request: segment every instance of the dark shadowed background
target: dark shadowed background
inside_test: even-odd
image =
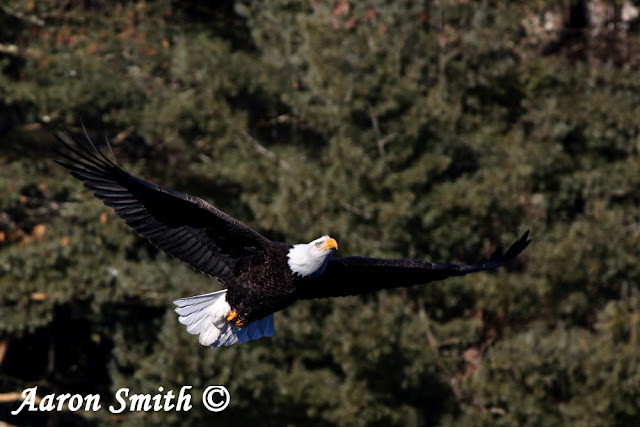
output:
[[[212,422],[239,425],[627,425],[640,423],[640,189],[640,78],[639,1],[315,1],[299,0],[199,2],[195,1],[7,0],[0,2],[0,420],[17,425],[105,423],[199,425]],[[340,242],[339,256],[419,257],[439,261],[482,262],[530,228],[534,243],[504,270],[359,297],[300,302],[276,316],[275,337],[228,348],[204,348],[177,321],[171,300],[219,289],[219,284],[153,249],[53,161],[54,131],[66,129],[79,134],[81,119],[97,142],[109,138],[121,162],[134,174],[200,196],[272,238],[301,243],[329,233]],[[160,386],[177,391],[184,385],[193,385],[191,411],[111,414],[106,408],[119,388],[155,394]],[[19,406],[22,389],[37,386],[39,393],[100,393],[102,411],[9,414]],[[207,412],[200,403],[202,391],[213,383],[227,386],[232,402],[222,413]]]

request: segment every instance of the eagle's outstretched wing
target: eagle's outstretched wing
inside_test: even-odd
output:
[[[527,247],[530,242],[528,236],[530,231],[526,231],[521,238],[512,245],[503,255],[483,264],[473,265],[466,265],[446,263],[439,263],[416,259],[383,259],[356,257],[334,258],[329,261],[324,272],[318,277],[299,280],[297,288],[297,298],[304,299],[335,297],[362,294],[388,288],[405,287],[444,279],[448,277],[464,275],[470,273],[497,268],[514,258]]]
[[[163,187],[132,175],[102,153],[84,131],[88,142],[83,143],[72,137],[74,146],[66,142],[58,135],[59,140],[67,150],[56,150],[65,160],[56,162],[70,170],[71,175],[81,181],[100,200],[115,211],[126,223],[160,249],[203,273],[216,277],[224,282],[232,279],[235,261],[269,244],[269,240],[245,224],[222,212],[202,199]]]

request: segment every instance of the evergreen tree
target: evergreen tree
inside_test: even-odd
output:
[[[637,2],[573,2],[564,9],[555,2],[309,2],[296,0],[199,2],[5,0],[0,7],[0,419],[12,424],[103,423],[199,425],[210,421],[283,425],[583,424],[628,425],[639,422],[640,373],[638,369],[640,201]],[[97,141],[107,135],[120,161],[134,174],[203,198],[272,238],[303,243],[328,232],[340,241],[340,256],[412,257],[473,263],[484,260],[530,227],[534,243],[507,269],[423,286],[339,299],[301,302],[276,315],[275,337],[228,348],[204,348],[178,324],[171,300],[219,289],[218,284],[152,248],[53,162],[54,131],[66,128],[78,134],[81,120]],[[156,394],[159,386],[176,391],[192,384],[193,408],[187,412],[109,413],[117,389]],[[14,393],[37,384],[39,393],[100,393],[102,411],[10,414],[21,402]],[[227,386],[232,402],[221,414],[207,411],[201,404],[203,390],[214,383]]]

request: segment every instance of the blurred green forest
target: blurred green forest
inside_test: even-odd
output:
[[[205,422],[270,425],[640,425],[640,38],[639,1],[382,1],[311,0],[225,1],[5,0],[0,3],[0,419],[14,425],[103,424],[199,425]],[[226,348],[204,348],[178,323],[171,300],[219,289],[219,284],[153,249],[54,162],[55,130],[79,133],[81,120],[98,142],[108,136],[120,161],[134,174],[205,199],[272,238],[301,243],[329,233],[340,242],[339,256],[419,257],[438,261],[481,262],[531,228],[533,243],[517,260],[499,271],[358,297],[300,302],[276,315],[275,337]],[[154,395],[160,386],[177,391],[184,385],[193,385],[191,411],[111,414],[107,409],[119,387]],[[100,393],[103,410],[9,414],[19,406],[21,390],[38,385],[38,393]],[[232,402],[222,413],[209,412],[200,404],[203,390],[214,383],[227,386]]]

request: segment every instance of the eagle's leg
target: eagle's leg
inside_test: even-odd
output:
[[[236,326],[242,326],[244,325],[244,321],[242,319],[239,315],[237,311],[233,310],[228,313],[226,317],[227,321],[228,321]]]

